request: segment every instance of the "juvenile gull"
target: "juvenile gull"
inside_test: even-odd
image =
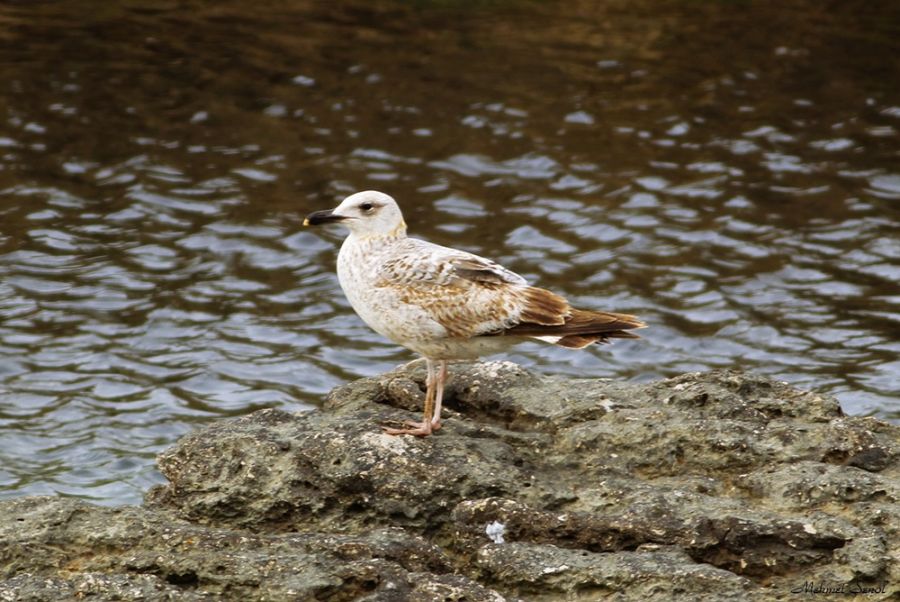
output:
[[[582,348],[594,342],[606,343],[613,338],[640,338],[628,330],[645,326],[635,315],[575,309],[562,297],[545,289],[529,286],[524,278],[488,259],[406,236],[407,227],[395,199],[378,191],[363,191],[347,197],[333,210],[312,212],[304,221],[304,226],[339,223],[351,231],[340,249],[336,269],[341,287],[355,312],[377,333],[424,356],[427,368],[426,396],[423,422],[408,421],[405,429],[384,428],[388,434],[426,436],[441,427],[441,404],[449,360],[473,358],[502,351],[523,340],[534,339],[569,348]]]

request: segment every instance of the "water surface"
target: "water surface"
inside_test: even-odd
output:
[[[71,0],[4,4],[0,9],[0,496],[61,492],[107,503],[137,502],[146,486],[159,481],[152,458],[181,435],[208,422],[266,407],[312,409],[334,385],[387,370],[414,357],[365,328],[342,298],[333,271],[338,235],[300,228],[302,217],[360,189],[377,188],[398,198],[414,235],[483,254],[586,307],[637,313],[651,324],[643,340],[577,352],[534,344],[506,356],[542,372],[646,381],[687,371],[726,367],[757,371],[838,396],[846,412],[900,419],[900,288],[900,143],[900,12],[894,3],[628,1],[492,2],[201,2]]]

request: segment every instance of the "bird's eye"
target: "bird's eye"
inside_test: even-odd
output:
[[[374,204],[370,202],[365,202],[360,205],[360,208],[362,211],[367,213],[372,211],[374,208]]]

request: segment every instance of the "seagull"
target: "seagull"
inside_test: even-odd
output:
[[[427,436],[441,428],[441,407],[448,362],[498,353],[521,341],[536,340],[578,350],[596,342],[606,343],[615,338],[640,338],[629,330],[645,327],[644,323],[633,315],[572,308],[565,298],[546,289],[531,286],[521,276],[488,259],[476,255],[407,236],[407,226],[393,197],[378,191],[362,191],[346,197],[335,209],[310,213],[303,222],[304,227],[339,223],[349,229],[337,258],[337,274],[342,290],[358,316],[377,333],[425,357],[427,373],[424,415],[422,422],[406,421],[403,429],[383,427],[388,435]]]

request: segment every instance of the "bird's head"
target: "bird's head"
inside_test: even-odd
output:
[[[309,214],[304,221],[304,226],[339,223],[348,227],[352,234],[362,237],[380,236],[391,237],[404,236],[406,231],[406,225],[400,210],[393,198],[386,194],[376,191],[362,191],[346,197],[334,210],[319,211]]]

